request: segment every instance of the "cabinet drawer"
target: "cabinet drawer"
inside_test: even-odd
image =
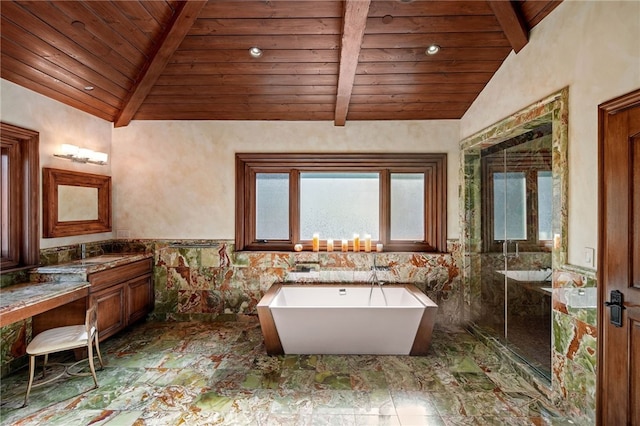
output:
[[[142,275],[151,273],[152,269],[152,259],[149,258],[103,271],[97,272],[89,275],[88,279],[91,284],[91,292],[99,291],[101,289],[116,284],[124,282]]]

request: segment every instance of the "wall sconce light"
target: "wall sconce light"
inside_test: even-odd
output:
[[[106,165],[108,160],[108,153],[99,152],[69,144],[62,144],[60,153],[53,155],[56,157],[68,159],[76,162],[102,165]]]

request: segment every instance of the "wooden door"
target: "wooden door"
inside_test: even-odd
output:
[[[598,377],[597,420],[600,425],[640,425],[640,89],[634,92],[601,105],[599,112],[600,133],[599,138],[599,254],[598,279],[599,293],[598,316]],[[606,305],[616,299],[616,295],[623,297],[622,307]],[[620,324],[614,325],[617,310],[620,314]]]

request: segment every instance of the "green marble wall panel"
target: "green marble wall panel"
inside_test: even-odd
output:
[[[554,391],[562,396],[561,406],[580,421],[594,423],[595,419],[596,391],[597,339],[597,304],[595,271],[576,267],[566,266],[554,273],[553,292],[553,382]]]
[[[521,255],[519,259],[509,259],[509,268],[523,270],[528,268],[537,269],[553,268],[552,317],[552,383],[549,398],[566,408],[580,424],[595,424],[596,311],[594,303],[586,300],[595,295],[595,271],[583,270],[567,264],[568,234],[568,103],[569,92],[566,88],[461,141],[460,186],[460,219],[464,266],[465,306],[470,320],[475,323],[484,316],[499,315],[502,295],[490,289],[495,269],[505,269],[498,263],[502,261],[482,252],[481,205],[481,195],[479,161],[480,150],[520,135],[550,119],[553,123],[552,134],[553,189],[554,205],[553,232],[557,237],[550,258]],[[494,301],[493,305],[483,306],[485,300]]]
[[[151,316],[165,320],[187,320],[191,319],[212,320],[221,315],[253,315],[257,313],[256,306],[271,284],[283,282],[366,282],[370,277],[374,253],[312,252],[234,252],[232,241],[217,241],[155,241],[155,279],[156,307]],[[376,253],[377,264],[388,267],[388,271],[384,271],[384,282],[414,283],[440,306],[438,321],[446,324],[463,322],[460,245],[456,240],[449,243],[450,252],[445,254],[410,253]],[[296,273],[296,264],[313,269],[313,273]]]

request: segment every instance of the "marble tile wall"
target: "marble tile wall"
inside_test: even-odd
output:
[[[576,267],[566,267],[554,273],[553,288],[553,360],[553,373],[552,385],[555,392],[559,397],[559,403],[569,414],[580,420],[591,424],[595,424],[596,390],[597,337],[597,288],[594,270],[583,269]]]
[[[257,304],[267,289],[273,284],[279,282],[301,282],[308,283],[333,282],[367,282],[371,275],[374,253],[312,252],[234,252],[232,241],[175,241],[171,242],[155,241],[156,263],[155,273],[156,301],[153,317],[164,320],[211,320],[230,317],[239,314],[255,314]],[[378,253],[376,263],[389,269],[378,273],[379,278],[386,282],[413,283],[439,305],[438,322],[444,324],[460,324],[464,321],[459,252],[459,244],[455,241],[449,241],[449,253],[443,254],[413,253]],[[296,266],[303,266],[308,272],[296,272]]]

